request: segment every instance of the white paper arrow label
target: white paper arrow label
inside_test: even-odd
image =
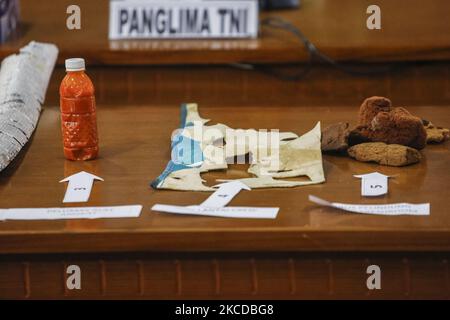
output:
[[[225,207],[242,189],[251,190],[249,187],[240,181],[231,181],[229,182],[217,185],[219,189],[200,205],[190,206],[177,206],[171,205],[155,204],[151,209],[155,211],[176,214],[206,216],[232,218],[270,219],[276,219],[279,209],[280,208],[272,207]]]
[[[243,189],[248,190],[252,190],[248,186],[240,181],[236,180],[234,181],[228,182],[217,185],[216,187],[219,187],[218,190],[213,193],[208,199],[203,202],[200,206],[205,207],[213,208],[224,207]]]
[[[401,215],[405,215],[426,216],[430,215],[430,204],[428,203],[417,204],[405,203],[379,204],[363,205],[365,204],[351,204],[332,202],[322,199],[312,195],[309,195],[309,201],[313,202],[319,205],[335,208],[350,212],[366,214],[383,215],[392,216]]]
[[[99,177],[84,171],[81,171],[62,180],[59,182],[69,182],[66,191],[63,201],[63,203],[87,202],[90,196],[94,180],[105,181]]]
[[[198,206],[183,206],[165,205],[157,204],[152,207],[153,212],[154,211],[176,214],[205,216],[229,218],[237,218],[260,219],[275,219],[280,208],[264,207],[222,207],[218,208]]]
[[[112,218],[134,218],[139,217],[142,209],[142,205],[129,205],[127,206],[92,207],[75,207],[53,208],[22,208],[0,209],[0,220],[48,220],[71,219],[89,219]]]
[[[388,178],[390,177],[377,172],[361,175],[357,175],[353,176],[362,179],[361,184],[361,196],[378,196],[383,195],[388,193]]]

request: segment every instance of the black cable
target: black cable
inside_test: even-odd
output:
[[[298,72],[290,75],[283,72],[281,72],[270,66],[250,64],[234,64],[234,66],[247,69],[257,70],[276,77],[282,80],[293,81],[299,80],[306,76],[311,70],[315,61],[328,64],[341,71],[348,74],[358,76],[365,76],[388,73],[393,70],[390,66],[364,71],[349,67],[339,63],[319,50],[303,33],[300,29],[288,21],[280,17],[269,17],[261,20],[261,26],[267,26],[276,29],[286,30],[296,36],[307,50],[309,58],[305,66]]]

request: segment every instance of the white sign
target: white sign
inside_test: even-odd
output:
[[[59,182],[69,182],[66,191],[63,201],[63,203],[70,203],[87,202],[90,196],[94,180],[104,181],[103,179],[87,172],[81,171],[62,180]]]
[[[183,38],[256,38],[258,33],[258,0],[252,0],[126,0],[110,0],[109,39]]]
[[[88,219],[111,218],[132,218],[139,217],[142,209],[142,205],[131,205],[127,206],[95,207],[75,207],[53,208],[24,208],[4,209],[0,209],[0,220],[48,220],[71,219]]]
[[[390,177],[377,172],[361,175],[356,175],[353,177],[361,178],[361,192],[362,196],[378,196],[383,195],[388,193],[388,178]]]
[[[367,214],[372,214],[393,216],[398,215],[408,215],[425,216],[430,215],[430,204],[428,203],[421,204],[399,203],[388,204],[378,205],[379,204],[371,205],[351,204],[347,204],[327,201],[311,195],[308,196],[310,201],[320,205],[331,207],[351,212]]]

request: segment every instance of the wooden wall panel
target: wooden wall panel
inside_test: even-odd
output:
[[[165,257],[141,254],[137,255],[95,257],[91,256],[67,259],[63,256],[40,256],[27,257],[15,256],[13,261],[0,261],[0,298],[26,299],[59,298],[65,299],[80,298],[108,299],[112,298],[155,299],[227,299],[234,298],[260,299],[369,299],[390,298],[413,299],[448,299],[450,295],[448,279],[448,254],[405,254],[403,259],[391,254],[291,254],[274,254],[270,257],[250,254],[199,254],[195,255],[175,254]],[[66,277],[65,270],[69,264],[80,265],[82,290],[68,290],[65,285]],[[368,290],[366,286],[366,267],[376,263],[381,269],[381,290]]]

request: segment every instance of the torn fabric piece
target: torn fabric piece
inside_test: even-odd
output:
[[[204,158],[199,141],[196,141],[185,135],[185,128],[194,126],[194,122],[200,121],[203,123],[204,120],[199,117],[197,110],[188,104],[181,105],[181,112],[180,127],[172,137],[171,150],[171,159],[161,175],[151,183],[151,186],[156,189],[164,188],[182,190],[210,191],[214,189],[204,186],[200,174],[198,167],[202,166]]]
[[[320,122],[309,132],[300,137],[296,134],[291,132],[268,132],[264,130],[257,131],[253,129],[233,129],[223,124],[207,126],[208,119],[201,118],[196,104],[182,104],[181,109],[181,126],[172,137],[172,150],[171,159],[163,173],[151,183],[152,188],[191,191],[214,191],[214,188],[204,185],[204,181],[201,177],[201,173],[213,170],[227,169],[230,162],[244,157],[248,154],[252,158],[248,171],[255,177],[238,179],[251,188],[291,187],[321,183],[325,181],[322,163]],[[302,176],[310,179],[306,181],[287,181],[279,179]]]

